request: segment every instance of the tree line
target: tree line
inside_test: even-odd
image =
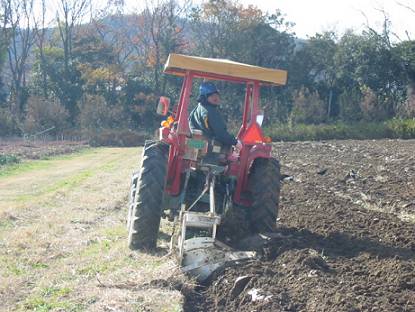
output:
[[[97,133],[106,129],[121,129],[142,130],[154,128],[160,121],[155,114],[155,108],[159,95],[168,95],[175,101],[179,98],[181,79],[162,74],[165,61],[170,53],[180,53],[205,57],[224,58],[254,65],[288,70],[288,84],[284,87],[262,88],[262,105],[266,113],[265,124],[282,123],[321,124],[335,121],[354,122],[375,122],[398,118],[415,118],[415,41],[410,38],[398,38],[391,30],[391,21],[385,16],[382,30],[372,29],[369,24],[361,33],[350,31],[340,34],[333,32],[318,33],[307,39],[298,38],[293,31],[294,24],[280,11],[267,13],[254,6],[244,6],[237,1],[225,0],[208,0],[196,6],[187,1],[165,0],[149,2],[135,13],[126,12],[122,1],[110,1],[103,7],[93,0],[0,0],[0,136],[32,134],[52,127],[55,134],[67,132]],[[225,83],[218,83],[223,95],[223,110],[230,124],[239,124],[243,92],[242,86]],[[52,10],[54,19],[49,18]]]

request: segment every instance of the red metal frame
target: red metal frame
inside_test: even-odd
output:
[[[242,122],[237,138],[243,140],[244,135],[253,124],[256,123],[256,118],[260,110],[260,82],[242,78],[192,71],[187,71],[184,76],[180,97],[175,118],[177,125],[172,127],[169,132],[162,130],[163,140],[170,145],[166,185],[166,191],[169,195],[176,196],[180,193],[182,173],[189,167],[189,161],[183,158],[185,151],[185,139],[190,135],[190,131],[188,121],[188,108],[190,100],[193,78],[203,78],[230,81],[236,83],[246,83],[246,89]],[[267,158],[271,157],[271,146],[265,143],[251,144],[244,142],[238,161],[232,161],[226,174],[237,177],[237,184],[233,199],[237,204],[250,205],[249,199],[240,196],[247,190],[247,179],[250,167],[255,159],[259,157],[263,158]]]

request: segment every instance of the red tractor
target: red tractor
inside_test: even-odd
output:
[[[271,140],[263,135],[261,127],[263,116],[260,109],[260,87],[266,85],[285,85],[287,77],[286,71],[259,67],[230,61],[171,54],[163,72],[184,77],[179,101],[160,129],[158,141],[146,141],[142,156],[140,171],[133,175],[130,196],[130,204],[128,218],[128,241],[130,249],[139,249],[150,250],[156,247],[161,217],[166,216],[175,222],[171,243],[172,251],[176,251],[182,269],[195,275],[202,281],[225,262],[253,257],[253,252],[234,251],[229,245],[235,237],[239,238],[255,233],[269,232],[274,230],[277,218],[280,187],[280,171],[279,162],[271,156]],[[242,124],[237,135],[242,145],[242,150],[228,149],[207,138],[199,131],[190,131],[188,110],[193,82],[198,79],[227,81],[246,85]],[[170,102],[168,98],[161,97],[157,112],[167,117]]]

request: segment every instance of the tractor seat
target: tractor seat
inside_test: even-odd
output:
[[[200,170],[201,170],[206,173],[209,172],[210,172],[214,175],[219,175],[223,174],[226,168],[226,166],[223,166],[215,164],[202,162],[200,165]]]
[[[196,129],[190,129],[191,131],[192,136],[203,136],[203,131]]]

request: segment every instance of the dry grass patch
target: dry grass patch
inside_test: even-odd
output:
[[[56,161],[51,160],[50,170],[40,169],[21,173],[0,179],[0,184],[7,187],[0,192],[7,193],[7,201],[0,201],[0,212],[5,218],[0,225],[0,298],[5,310],[16,311],[181,311],[182,297],[180,292],[164,283],[150,287],[144,286],[153,280],[177,279],[174,260],[164,257],[166,250],[162,249],[158,254],[150,255],[128,250],[126,241],[127,233],[125,222],[127,211],[127,198],[131,172],[137,168],[139,149],[106,148]],[[28,196],[22,200],[27,191],[33,191]],[[21,187],[21,180],[26,182]]]

